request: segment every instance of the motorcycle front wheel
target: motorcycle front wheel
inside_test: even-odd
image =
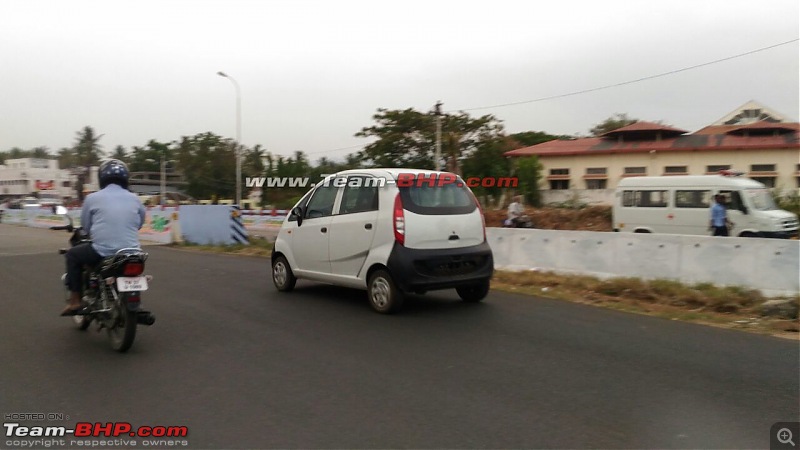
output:
[[[119,301],[115,303],[115,316],[112,326],[108,327],[108,335],[112,348],[119,352],[126,352],[132,345],[136,334],[137,322],[137,312],[128,310],[125,304]]]

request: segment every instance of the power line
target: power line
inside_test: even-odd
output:
[[[470,111],[519,105],[556,99],[588,93],[640,82],[679,73],[746,56],[796,42],[800,39],[793,39],[791,40],[735,55],[700,64],[645,77],[609,85],[557,95],[528,100],[495,105],[462,109],[455,111],[449,111],[447,112]]]
[[[667,76],[715,64],[739,58],[797,42],[800,38],[787,41],[775,44],[750,51],[712,61],[653,75],[609,85],[562,94],[544,97],[535,99],[502,104],[446,111],[447,113],[473,111],[487,109],[506,107],[538,102],[568,97],[622,86]],[[357,148],[363,148],[370,144],[365,144],[311,152],[303,152],[307,155],[313,155]]]

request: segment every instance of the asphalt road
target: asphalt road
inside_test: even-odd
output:
[[[143,301],[159,318],[153,327],[141,327],[134,346],[126,355],[112,352],[103,333],[75,330],[70,319],[58,317],[63,298],[59,280],[64,263],[55,250],[66,243],[67,233],[0,225],[0,295],[4,313],[0,315],[0,353],[3,357],[0,410],[7,424],[11,413],[65,414],[64,421],[15,421],[27,425],[73,425],[78,422],[128,422],[135,426],[188,426],[190,448],[769,448],[769,428],[774,422],[800,420],[799,342],[623,313],[564,302],[493,292],[483,304],[463,304],[451,290],[411,298],[401,315],[383,316],[370,311],[363,292],[303,282],[290,294],[277,293],[268,276],[268,262],[264,259],[207,254],[150,246],[147,271],[155,277]],[[14,446],[6,436],[0,446]]]

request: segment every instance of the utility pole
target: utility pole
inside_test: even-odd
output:
[[[435,170],[437,171],[441,170],[441,108],[442,104],[440,100],[435,104],[436,126],[436,132],[435,155]]]

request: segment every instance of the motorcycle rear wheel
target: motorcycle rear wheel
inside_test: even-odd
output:
[[[116,302],[117,314],[116,323],[107,330],[108,335],[112,348],[116,351],[121,352],[125,352],[132,346],[136,334],[137,322],[137,312],[128,310],[126,306],[120,302]]]

